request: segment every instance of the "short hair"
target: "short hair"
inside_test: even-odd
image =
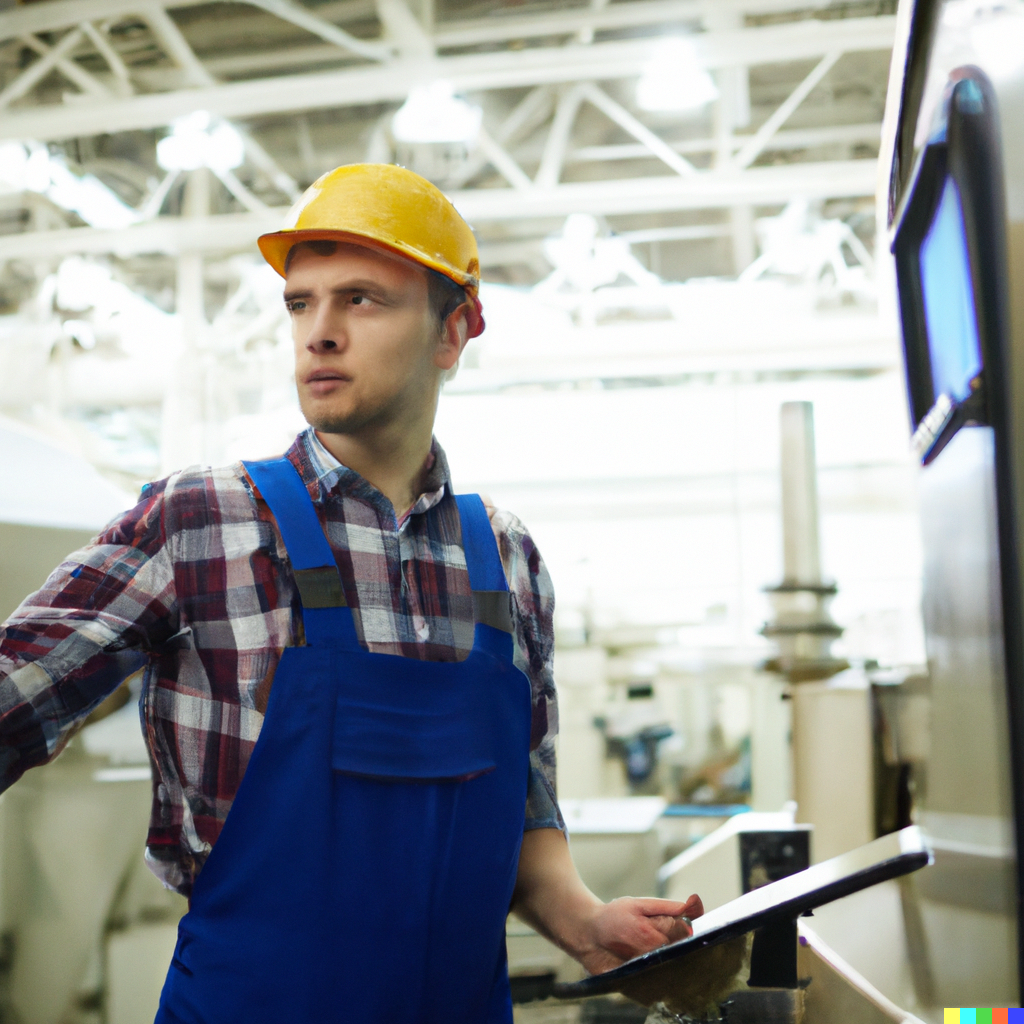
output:
[[[439,329],[443,329],[448,317],[469,300],[465,288],[447,276],[429,267],[423,267],[427,275],[428,301],[431,311],[437,320]],[[319,256],[326,257],[334,255],[338,247],[338,241],[331,239],[315,239],[301,241],[292,246],[285,259],[284,269],[286,273],[298,252],[307,251]]]

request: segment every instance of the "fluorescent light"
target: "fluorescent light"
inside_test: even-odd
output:
[[[478,135],[482,119],[482,109],[455,95],[453,86],[449,81],[439,80],[427,85],[414,87],[403,106],[395,113],[392,122],[392,132],[397,141],[409,143],[472,143]]]
[[[138,213],[121,201],[119,197],[98,179],[90,174],[79,176],[73,173],[59,157],[51,157],[49,163],[50,186],[44,192],[52,201],[66,209],[74,211],[89,225],[97,228],[114,229],[126,227],[138,221]]]
[[[11,141],[0,143],[0,182],[16,191],[25,191],[46,192],[51,183],[50,168],[50,155],[46,148],[38,143],[23,144],[22,142]]]
[[[101,181],[92,174],[79,175],[70,170],[62,157],[50,154],[46,148],[37,142],[22,143],[13,141],[0,144],[0,183],[15,191],[31,191],[43,194],[59,206],[75,212],[91,226],[103,228],[121,228],[136,222],[139,218],[137,212],[127,205]]]
[[[709,73],[699,65],[693,41],[682,36],[663,39],[656,47],[637,84],[636,103],[640,109],[648,111],[672,111],[681,112],[699,109],[718,98],[718,90]]]
[[[188,171],[207,166],[216,173],[223,173],[239,166],[244,160],[244,143],[238,131],[226,121],[214,120],[207,111],[196,111],[172,122],[171,133],[157,143],[157,162],[164,169],[170,171]]]

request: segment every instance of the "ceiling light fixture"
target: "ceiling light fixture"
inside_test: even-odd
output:
[[[244,159],[244,142],[238,131],[228,122],[213,118],[207,111],[196,111],[172,122],[170,134],[158,142],[156,155],[158,164],[166,171],[189,171],[207,167],[217,173],[224,173],[241,165]]]
[[[15,191],[31,191],[45,195],[57,205],[76,213],[87,223],[94,227],[113,229],[125,227],[139,220],[137,213],[123,202],[109,187],[92,174],[72,171],[62,156],[50,153],[46,147],[33,140],[25,143],[12,141],[0,144],[0,188]]]
[[[396,141],[408,143],[464,143],[468,146],[475,141],[480,130],[482,119],[481,108],[456,95],[452,83],[444,80],[438,80],[426,85],[415,87],[392,119],[392,133]]]
[[[695,45],[690,39],[683,37],[664,38],[657,45],[637,84],[636,103],[641,110],[656,112],[682,112],[698,110],[719,97],[719,92],[708,71],[700,66]]]

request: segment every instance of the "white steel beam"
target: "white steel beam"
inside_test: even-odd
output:
[[[118,88],[123,95],[131,94],[134,90],[130,78],[130,74],[126,65],[107,37],[103,28],[98,28],[88,21],[84,21],[79,26],[95,47],[98,53],[103,57],[118,83]]]
[[[56,63],[56,67],[62,75],[76,85],[84,94],[96,96],[110,96],[110,91],[95,78],[92,74],[75,62],[69,51],[67,56],[60,58]],[[20,38],[22,43],[33,50],[41,57],[46,57],[51,51],[51,47],[34,35],[27,35]],[[88,36],[87,23],[79,27],[84,34]]]
[[[751,14],[830,7],[828,0],[629,0],[610,4],[597,10],[588,5],[533,16],[509,15],[442,23],[434,34],[435,44],[444,47],[468,46],[480,43],[558,35],[573,35],[586,28],[598,30],[651,24],[697,20],[706,12],[724,9]],[[124,17],[136,13],[139,0],[47,0],[0,13],[0,38],[10,38],[26,33],[52,32],[81,22]],[[343,0],[318,6],[315,17],[332,22],[363,19],[373,12],[372,0]],[[178,9],[201,5],[212,0],[163,0],[166,9]]]
[[[792,150],[840,144],[879,143],[881,136],[881,123],[865,123],[815,128],[783,130],[775,132],[766,148],[772,150]],[[566,163],[649,159],[651,155],[647,147],[639,144],[610,144],[580,147],[567,153]],[[718,145],[718,140],[708,138],[686,140],[666,143],[675,151],[682,154],[696,154],[714,152]],[[752,136],[734,134],[731,139],[732,148],[739,150]]]
[[[477,144],[481,152],[490,164],[494,166],[510,185],[518,189],[531,188],[533,183],[529,177],[501,145],[481,126],[477,139]]]
[[[217,170],[216,175],[233,196],[247,209],[255,213],[261,213],[268,212],[271,208],[251,192],[237,177],[231,170]]]
[[[386,37],[392,45],[392,49],[405,57],[416,59],[428,59],[433,57],[435,52],[433,42],[404,0],[377,0],[378,15],[384,28]],[[391,51],[385,51],[385,56],[392,56]]]
[[[81,29],[75,28],[66,33],[59,42],[25,70],[0,92],[0,107],[4,107],[30,90],[56,67],[84,38]]]
[[[542,188],[551,188],[557,184],[560,177],[574,122],[583,98],[583,91],[581,85],[576,85],[563,92],[557,102],[553,119],[547,135],[541,160],[536,175],[536,185]]]
[[[414,85],[434,78],[448,78],[458,90],[468,91],[621,78],[639,74],[650,58],[655,40],[630,40],[586,45],[462,55],[429,61],[401,61],[388,65],[276,77],[79,105],[71,109],[55,105],[10,112],[0,123],[0,138],[35,138],[46,140],[163,126],[177,117],[200,108],[230,118],[403,100]],[[888,17],[798,22],[696,36],[700,65],[709,68],[815,58],[839,48],[847,52],[891,48],[896,19]]]
[[[94,21],[123,17],[137,12],[140,0],[49,0],[2,11],[0,15],[0,38],[10,38],[29,33],[33,34],[56,31],[62,28],[80,24],[83,20]],[[198,5],[209,0],[182,0],[174,3],[175,8]]]
[[[248,4],[258,7],[283,20],[302,28],[334,45],[357,55],[373,60],[386,60],[392,55],[391,47],[380,43],[359,39],[291,0],[243,0]]]
[[[645,126],[619,104],[593,83],[582,84],[584,98],[636,139],[655,156],[680,175],[687,176],[697,173],[693,165],[679,154]]]
[[[293,201],[299,197],[301,190],[293,177],[287,173],[253,136],[243,129],[239,129],[243,139],[246,155],[250,162],[263,171],[283,194]]]
[[[750,140],[746,142],[735,156],[733,162],[737,168],[744,168],[749,166],[765,148],[773,136],[838,61],[843,54],[839,51],[834,51],[825,55],[821,60],[787,98],[768,118]]]
[[[598,8],[587,6],[531,16],[503,15],[467,21],[444,22],[437,26],[432,37],[434,47],[441,50],[526,39],[563,36],[576,38],[581,32],[665,24],[670,25],[702,18],[703,14],[722,5],[754,12],[791,9],[802,5],[793,0],[763,0],[757,3],[731,4],[731,0],[715,0],[714,4],[701,0],[628,0]],[[255,54],[233,54],[222,57],[210,57],[206,63],[215,74],[233,75],[320,63],[337,59],[338,53],[335,47],[316,44]],[[359,5],[364,0],[345,0],[352,16],[364,18],[373,10]]]
[[[472,223],[530,219],[560,219],[574,212],[614,215],[729,207],[743,202],[754,206],[782,204],[797,198],[819,199],[874,196],[878,163],[872,159],[841,162],[797,164],[698,174],[690,177],[671,176],[563,184],[547,188],[468,190],[450,193],[451,200]],[[112,254],[123,257],[143,253],[179,254],[186,252],[250,250],[255,256],[257,235],[278,229],[287,211],[279,208],[257,213],[219,215],[202,218],[164,218],[118,230],[77,228],[0,236],[0,261],[60,258],[72,254]]]
[[[159,2],[137,3],[137,12],[146,22],[166,54],[180,67],[184,70],[191,84],[195,86],[211,86],[216,81],[198,59],[178,27]]]
[[[551,90],[545,86],[538,86],[531,90],[515,107],[496,130],[493,137],[498,144],[503,145],[513,144],[521,138],[528,135],[542,124],[550,114],[552,103]],[[465,165],[453,178],[450,183],[452,188],[459,188],[469,181],[486,166],[489,161],[486,154],[479,149],[470,156]]]
[[[435,44],[441,48],[455,48],[511,40],[563,35],[575,35],[585,30],[599,31],[675,22],[701,21],[708,12],[767,13],[828,6],[828,2],[805,3],[800,0],[631,0],[599,6],[585,6],[527,16],[510,14],[440,24],[435,34]]]
[[[729,207],[739,204],[764,205],[784,204],[796,198],[874,197],[877,184],[877,160],[855,160],[823,163],[804,163],[698,174],[684,178],[677,175],[609,181],[562,183],[555,187],[515,191],[508,189],[478,189],[449,194],[450,199],[470,223],[564,217],[573,212],[613,215]]]

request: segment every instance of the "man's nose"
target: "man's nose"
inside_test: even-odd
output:
[[[336,350],[340,347],[334,339],[330,337],[325,337],[320,334],[311,334],[306,343],[307,350],[314,354],[322,354],[326,352]]]
[[[307,338],[306,347],[311,353],[319,355],[331,351],[337,350],[345,346],[347,338],[343,324],[339,322],[339,318],[332,315],[332,310],[329,306],[320,309]]]

